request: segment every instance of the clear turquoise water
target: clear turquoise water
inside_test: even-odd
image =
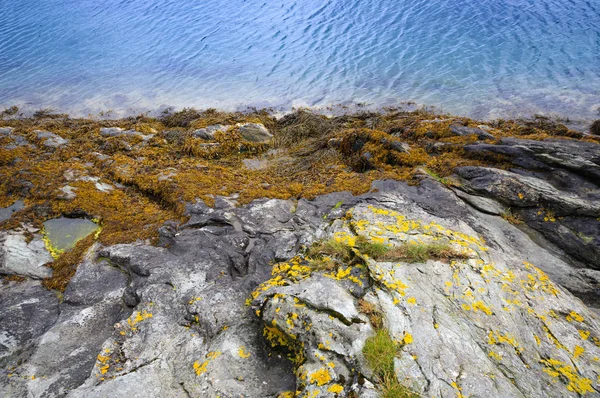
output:
[[[145,0],[0,0],[0,107],[16,104],[32,108],[48,107],[79,114],[111,109],[120,112],[132,112],[168,106],[213,106],[230,109],[245,105],[287,107],[304,105],[321,106],[343,102],[365,102],[376,106],[412,101],[440,107],[444,111],[485,118],[546,113],[589,120],[599,117],[600,99],[600,0],[260,0],[196,1],[186,0],[153,2]]]

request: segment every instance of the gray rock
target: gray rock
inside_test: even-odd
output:
[[[252,142],[268,142],[274,137],[263,124],[253,123],[248,123],[244,124],[236,124],[244,140]]]
[[[13,134],[14,128],[10,127],[1,127],[0,130],[0,136],[9,136]]]
[[[20,233],[8,231],[0,233],[0,274],[17,275],[40,279],[50,277],[52,273],[51,269],[43,265],[53,261],[52,257],[45,247],[45,244],[40,235],[34,235],[34,238],[28,242],[26,236]]]
[[[475,195],[482,195],[501,202],[508,207],[530,227],[542,234],[547,240],[559,247],[577,261],[596,269],[600,269],[600,189],[597,181],[589,177],[595,174],[600,160],[595,158],[593,148],[600,149],[600,145],[589,143],[575,144],[567,143],[558,147],[557,142],[519,141],[508,140],[497,146],[491,145],[485,151],[500,151],[505,154],[512,153],[515,164],[537,168],[534,173],[520,168],[509,171],[490,168],[474,167],[459,168],[454,170],[461,179],[461,189]]]
[[[495,215],[500,215],[504,214],[508,210],[505,206],[492,199],[480,196],[471,195],[458,189],[452,189],[457,196],[476,209],[485,213]]]
[[[121,128],[115,127],[109,128],[100,128],[100,135],[107,137],[136,137],[142,139],[143,141],[147,141],[154,137],[154,134],[150,134],[146,135],[142,133],[135,130],[126,130]]]
[[[600,120],[595,120],[590,127],[590,133],[594,135],[600,135]]]
[[[496,138],[492,134],[480,128],[475,128],[454,124],[449,125],[450,131],[455,135],[460,136],[477,135],[479,139],[484,140]]]
[[[213,140],[216,132],[226,132],[231,126],[218,124],[216,125],[212,125],[205,128],[198,129],[193,131],[192,134],[193,137],[202,139],[207,140]]]
[[[57,148],[66,145],[69,141],[63,138],[56,134],[50,132],[37,130],[33,132],[37,134],[37,139],[41,141],[44,146],[48,148]]]
[[[59,316],[58,300],[55,294],[42,287],[38,281],[29,280],[24,282],[8,284],[0,289],[0,311],[2,322],[0,322],[0,367],[4,368],[9,364],[17,363],[21,360],[27,360],[34,345],[35,340],[44,334],[54,323]]]
[[[14,212],[16,212],[24,208],[24,202],[21,200],[17,200],[17,201],[10,206],[9,206],[5,208],[0,208],[0,223],[10,218]]]
[[[76,192],[77,188],[70,185],[67,185],[60,188],[61,193],[62,191],[61,198],[62,198],[66,200],[70,200],[74,199],[77,195]]]
[[[591,302],[598,301],[598,271],[575,269],[562,259],[569,257],[538,245],[525,233],[496,215],[495,205],[481,197],[487,189],[468,191],[472,179],[465,178],[465,200],[443,185],[427,178],[417,187],[394,181],[376,181],[371,192],[360,197],[344,192],[296,201],[262,199],[238,208],[220,197],[213,209],[200,202],[186,206],[189,219],[184,225],[166,224],[160,232],[164,247],[152,247],[140,242],[106,247],[87,255],[64,294],[59,319],[42,324],[43,331],[33,337],[13,338],[5,364],[14,376],[0,369],[0,389],[15,397],[99,397],[110,396],[203,397],[224,396],[277,397],[281,392],[301,390],[319,397],[334,397],[339,388],[367,397],[377,396],[375,377],[362,356],[362,349],[373,328],[368,318],[359,311],[361,298],[382,312],[384,324],[403,351],[394,364],[399,378],[426,396],[448,396],[557,397],[576,397],[576,390],[600,389],[597,381],[600,331],[596,315],[566,289]],[[298,253],[317,239],[351,239],[357,234],[396,246],[408,241],[447,242],[467,255],[446,262],[431,260],[423,263],[385,262],[364,258],[364,265],[316,272],[307,267]],[[567,203],[578,211],[594,205],[578,197]],[[539,194],[557,194],[537,181],[528,185]],[[287,360],[286,355],[299,360],[298,367]],[[0,301],[0,318],[7,311]],[[501,173],[499,178],[519,178]]]

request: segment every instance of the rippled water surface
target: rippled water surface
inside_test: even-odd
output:
[[[47,107],[80,114],[102,110],[129,111],[156,109],[164,105],[233,108],[243,105],[287,107],[303,105],[320,106],[348,101],[384,105],[410,100],[440,107],[445,111],[485,118],[542,112],[589,120],[598,117],[600,105],[600,0],[259,0],[166,0],[162,1],[132,0],[0,0],[0,106],[25,105],[31,108]]]

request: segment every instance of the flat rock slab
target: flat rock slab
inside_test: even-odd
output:
[[[5,208],[0,208],[0,223],[10,218],[14,212],[16,212],[24,208],[24,203],[22,200],[18,200],[10,206]]]
[[[40,279],[50,277],[52,273],[51,269],[43,265],[53,261],[52,257],[46,248],[45,244],[40,235],[34,235],[34,239],[28,242],[26,236],[20,233],[10,232],[0,232],[0,274],[17,275]]]

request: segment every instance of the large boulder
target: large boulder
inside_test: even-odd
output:
[[[187,206],[188,221],[184,224],[168,223],[161,229],[158,248],[141,242],[105,247],[88,253],[66,291],[53,319],[46,310],[32,306],[29,316],[45,318],[39,334],[11,338],[10,351],[0,371],[0,391],[11,397],[120,397],[137,396],[164,397],[274,397],[300,390],[318,397],[353,394],[376,397],[379,380],[362,353],[366,341],[380,326],[364,313],[365,301],[382,313],[382,323],[401,350],[393,365],[399,379],[425,396],[487,395],[511,397],[573,396],[599,387],[596,380],[599,330],[595,314],[568,291],[593,303],[599,300],[592,270],[576,269],[563,260],[563,254],[541,247],[526,234],[497,215],[479,211],[442,184],[426,178],[419,187],[391,181],[375,182],[372,191],[359,197],[344,191],[307,200],[260,200],[235,208],[229,198],[216,197],[214,208],[199,202]],[[397,246],[408,240],[430,242],[439,239],[468,254],[462,258],[415,262],[378,260],[359,252],[360,261],[341,264],[336,270],[312,270],[300,254],[315,241],[333,237],[350,246],[358,235],[375,242]],[[0,304],[0,318],[9,312]],[[16,301],[26,303],[23,294]]]
[[[361,388],[352,382],[364,375],[376,383],[361,352],[367,336],[372,333],[367,316],[358,313],[359,300],[342,283],[363,284],[350,270],[355,267],[368,274],[373,285],[364,296],[382,315],[384,328],[402,349],[394,363],[396,378],[423,396],[438,396],[575,397],[596,391],[599,387],[597,377],[600,366],[597,360],[600,325],[595,315],[577,299],[551,281],[545,273],[527,261],[488,246],[482,236],[458,220],[445,220],[405,206],[401,212],[364,204],[352,209],[350,215],[333,223],[328,232],[338,243],[350,246],[365,265],[340,264],[338,269],[327,272],[314,270],[308,261],[297,258],[274,267],[273,278],[256,288],[254,305],[265,329],[265,334],[275,346],[291,347],[295,359],[302,358],[302,366],[297,368],[297,389],[311,396],[332,397]],[[374,244],[388,245],[392,249],[404,246],[445,242],[461,257],[415,261],[375,259],[360,251],[357,241],[359,236]]]

